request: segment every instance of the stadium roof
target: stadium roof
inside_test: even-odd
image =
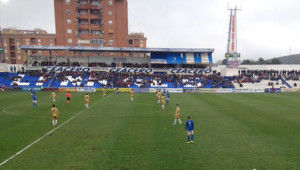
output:
[[[294,54],[296,55],[291,55],[279,57],[275,57],[280,60],[282,64],[300,64],[300,54]],[[271,63],[272,59],[270,59],[266,61],[270,61]]]
[[[139,48],[119,47],[92,47],[72,46],[36,46],[32,45],[30,46],[20,46],[21,49],[26,50],[37,50],[41,51],[45,50],[58,51],[84,51],[103,52],[140,52],[144,53],[153,52],[186,52],[195,53],[206,52],[210,53],[214,52],[214,49],[212,48]]]

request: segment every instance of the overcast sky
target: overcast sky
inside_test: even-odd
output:
[[[214,48],[215,52],[213,55],[214,61],[223,59],[226,51],[227,43],[227,36],[229,20],[229,12],[227,9],[227,0],[128,0],[129,16],[129,32],[144,32],[148,40],[148,47],[209,48]],[[242,10],[238,12],[237,22],[238,26],[238,50],[241,54],[242,59],[258,59],[259,57],[268,58],[277,57],[290,54],[290,48],[293,55],[300,53],[300,0],[243,0],[242,5]],[[55,33],[54,8],[54,0],[0,0],[0,25],[2,28],[11,27],[16,27],[20,29],[26,29],[41,28],[46,30],[50,33]]]

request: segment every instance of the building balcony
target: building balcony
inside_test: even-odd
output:
[[[93,29],[103,29],[103,24],[91,24],[90,28]]]
[[[89,15],[87,14],[77,14],[76,18],[79,19],[89,19]]]
[[[90,34],[80,33],[79,34],[80,38],[89,38],[90,36]]]
[[[89,9],[90,7],[90,5],[88,4],[77,4],[76,7],[78,9]]]
[[[89,25],[87,24],[77,24],[77,27],[80,29],[89,29]]]
[[[90,9],[102,9],[103,8],[102,4],[91,4],[90,7]]]
[[[90,17],[90,19],[102,19],[103,17],[103,15],[101,14],[91,14]]]

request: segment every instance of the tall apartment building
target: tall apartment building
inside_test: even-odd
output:
[[[110,47],[128,47],[128,11],[127,0],[54,0],[57,44],[59,46],[101,46]]]
[[[23,64],[27,59],[26,57],[30,55],[30,56],[34,57],[49,56],[51,52],[45,51],[30,51],[26,54],[18,47],[21,45],[34,45],[51,46],[55,46],[56,44],[56,35],[54,34],[49,34],[44,30],[40,29],[28,30],[8,29],[4,29],[0,32],[2,32],[1,37],[1,41],[0,48],[4,49],[3,50],[3,53],[1,58],[1,62],[3,63],[16,64]]]

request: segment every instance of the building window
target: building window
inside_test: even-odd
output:
[[[109,25],[112,25],[113,23],[112,19],[111,21],[110,19],[108,22]]]
[[[82,0],[80,1],[79,1],[81,5],[85,5],[89,3],[88,2],[87,0]]]
[[[80,14],[84,14],[82,15],[87,14],[88,14],[88,10],[86,9],[79,9],[78,13]]]
[[[108,15],[112,15],[114,13],[112,11],[108,11]]]
[[[70,0],[66,0],[66,4],[70,4]]]
[[[31,38],[31,43],[34,44],[36,43],[36,39],[35,38]]]
[[[129,40],[129,44],[133,44],[133,40]]]
[[[79,20],[79,24],[86,25],[90,24],[89,23],[89,21],[87,20]]]
[[[109,46],[112,46],[114,41],[115,40],[109,40]]]
[[[67,14],[71,14],[71,10],[67,10]]]
[[[18,60],[18,63],[21,64],[22,64],[22,60]]]
[[[21,60],[21,54],[18,54],[18,60]]]
[[[82,34],[89,34],[89,30],[87,29],[83,30],[79,30],[79,33]]]
[[[92,0],[91,3],[91,5],[101,5],[98,0]]]
[[[72,39],[68,39],[68,43],[72,43]]]
[[[7,44],[7,40],[4,40],[4,44],[6,45]]]
[[[67,24],[71,24],[72,23],[71,19],[67,19]]]
[[[39,53],[39,56],[42,56],[42,51],[37,52]]]
[[[100,25],[101,23],[101,21],[99,20],[91,20],[91,24],[96,25]]]
[[[92,39],[92,44],[102,44],[103,43],[103,39]]]
[[[108,5],[112,5],[113,1],[112,3],[112,0],[109,0],[108,3]]]
[[[72,34],[72,29],[67,29],[67,33],[70,34]]]
[[[4,54],[6,60],[8,60],[8,54]]]
[[[93,34],[97,34],[97,35],[101,34],[101,31],[99,30],[92,30],[91,33]]]
[[[54,40],[52,39],[50,39],[50,46],[53,46],[54,44]]]
[[[38,39],[38,43],[41,43],[41,39]]]
[[[91,10],[91,15],[99,15],[100,14],[100,10]]]

